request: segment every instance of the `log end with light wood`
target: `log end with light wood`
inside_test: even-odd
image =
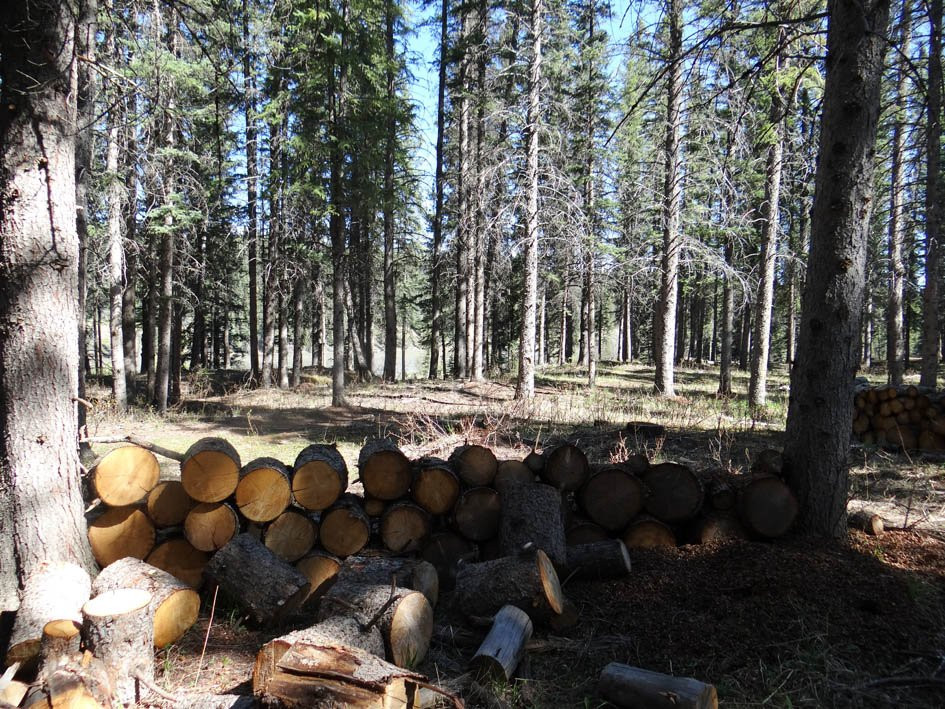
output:
[[[498,462],[493,452],[488,448],[478,445],[466,445],[456,448],[452,453],[449,460],[458,474],[465,484],[474,487],[491,485],[495,477],[498,466]]]
[[[416,472],[410,489],[410,493],[414,501],[421,507],[433,515],[443,515],[448,514],[455,504],[461,491],[459,479],[448,462],[434,458],[422,458],[415,464]]]
[[[399,499],[408,493],[412,480],[412,468],[410,462],[393,441],[386,439],[374,439],[365,443],[360,452],[358,462],[359,474],[366,495],[388,501]]]
[[[620,539],[610,539],[588,544],[569,546],[567,550],[567,559],[566,568],[568,577],[597,580],[623,577],[629,574],[631,570],[631,561],[625,544]]]
[[[473,487],[463,492],[456,504],[453,514],[453,522],[455,527],[460,534],[469,540],[479,542],[494,538],[499,532],[501,513],[501,500],[498,492],[490,487]]]
[[[181,464],[181,481],[188,495],[196,501],[208,503],[221,502],[233,494],[238,483],[241,466],[239,455],[234,447],[222,438],[209,437],[198,440],[187,451]]]
[[[645,495],[644,487],[640,480],[623,467],[618,465],[606,465],[597,470],[588,480],[578,493],[579,501],[588,518],[610,532],[616,532],[624,529],[631,520],[639,514],[643,507]]]
[[[343,558],[361,551],[367,544],[370,538],[371,526],[369,519],[355,496],[346,493],[332,507],[323,513],[319,531],[321,547],[333,554]]]
[[[738,504],[739,517],[748,530],[765,538],[776,538],[785,534],[790,528],[798,514],[799,509],[797,499],[784,481],[775,476],[758,476],[740,490]]]
[[[503,555],[513,555],[530,545],[543,551],[555,565],[564,565],[566,561],[566,546],[562,513],[562,499],[559,490],[549,485],[539,483],[505,484],[500,494],[501,509],[500,522],[500,550]]]
[[[235,600],[255,622],[262,624],[276,620],[292,612],[308,597],[310,586],[308,578],[294,567],[277,556],[257,539],[246,532],[237,536],[213,556],[207,567],[207,574],[215,580],[222,591]]]
[[[608,532],[598,525],[588,520],[580,518],[572,517],[570,520],[565,532],[565,539],[568,546],[584,544],[601,541],[610,538]]]
[[[348,486],[348,471],[345,461],[334,445],[313,444],[302,450],[298,455],[293,466],[292,491],[296,502],[304,508],[315,511],[327,509],[339,498]]]
[[[675,533],[669,526],[653,517],[642,515],[630,524],[621,536],[622,541],[629,549],[645,549],[674,547],[678,544]]]
[[[132,558],[123,558],[103,569],[91,587],[96,597],[103,593],[123,588],[135,588],[149,592],[151,598],[149,612],[153,619],[153,632],[155,648],[163,648],[177,641],[197,621],[201,598],[191,587],[169,573],[140,560]]]
[[[309,554],[297,561],[294,566],[309,579],[310,587],[309,594],[302,603],[318,600],[330,588],[341,569],[343,561],[334,555],[322,550],[312,550]]]
[[[239,472],[239,478],[234,495],[234,502],[241,514],[252,522],[263,523],[273,521],[286,510],[292,499],[291,472],[285,464],[275,458],[261,457],[246,464]]]
[[[167,572],[192,588],[197,589],[203,584],[203,574],[210,557],[209,553],[196,549],[186,538],[172,538],[157,545],[145,560],[149,564]]]
[[[504,484],[523,484],[534,483],[536,480],[536,475],[528,465],[522,461],[512,460],[503,460],[498,463],[496,475],[493,481],[493,485],[496,489],[500,489]]]
[[[439,596],[439,579],[436,570],[432,564],[421,559],[384,556],[354,556],[345,560],[338,577],[339,583],[378,585],[388,585],[392,583],[399,588],[406,588],[423,593],[432,606],[436,606]]]
[[[429,513],[419,506],[406,502],[399,502],[391,505],[383,514],[381,518],[380,528],[381,538],[385,548],[395,553],[409,553],[419,551],[431,532],[432,524]]]
[[[182,525],[188,513],[197,503],[187,493],[180,481],[171,480],[159,482],[148,495],[146,501],[146,508],[148,516],[157,528],[172,527]]]
[[[649,514],[666,523],[673,523],[689,520],[696,516],[702,508],[704,496],[704,489],[701,481],[688,466],[670,462],[650,466],[642,479],[648,491],[644,506]]]
[[[87,654],[80,659],[73,657],[64,659],[59,665],[43,673],[43,680],[41,684],[37,684],[23,701],[22,707],[32,709],[47,709],[52,707],[66,709],[107,709],[120,706],[114,694],[112,677],[102,661]]]
[[[159,464],[154,454],[141,447],[131,445],[116,448],[105,455],[92,470],[93,487],[97,496],[106,504],[113,506],[125,506],[139,502],[151,491],[158,482],[160,471]]]
[[[560,491],[576,491],[585,483],[590,473],[590,467],[585,454],[580,448],[572,444],[563,444],[550,451],[545,450],[545,463],[540,475],[543,481]]]
[[[508,682],[513,676],[516,669],[525,653],[525,647],[532,635],[533,625],[527,613],[514,605],[504,605],[495,616],[490,631],[469,663],[469,668],[477,677]]]
[[[264,544],[278,556],[289,562],[294,562],[306,555],[313,547],[317,538],[318,526],[310,516],[297,510],[286,510],[265,527],[262,537]]]
[[[184,534],[187,539],[196,549],[206,552],[213,552],[223,547],[240,532],[240,521],[237,511],[228,503],[217,503],[201,503],[195,506],[188,514],[184,523]]]
[[[717,691],[714,686],[689,678],[680,678],[634,667],[619,663],[609,663],[602,672],[598,684],[598,691],[601,697],[618,707],[629,709],[718,709]]]
[[[885,522],[881,516],[867,509],[863,508],[852,512],[848,514],[848,526],[872,536],[878,536],[884,533],[885,529]]]
[[[118,559],[130,556],[143,559],[152,551],[155,543],[155,527],[142,508],[134,506],[108,508],[89,524],[88,536],[93,555],[100,566],[104,567]]]
[[[86,603],[83,608],[83,636],[86,646],[94,656],[103,662],[113,682],[115,697],[124,704],[138,703],[148,693],[147,684],[153,683],[154,674],[153,625],[150,609],[151,595],[143,589],[121,588],[102,593]]]

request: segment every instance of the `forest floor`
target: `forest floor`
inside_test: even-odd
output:
[[[851,476],[851,507],[867,505],[881,513],[892,530],[877,538],[852,532],[847,543],[822,543],[790,538],[771,543],[730,542],[632,554],[634,570],[626,579],[608,582],[566,581],[564,591],[580,610],[581,623],[557,634],[536,630],[519,678],[508,684],[477,685],[463,670],[488,628],[471,627],[451,608],[449,593],[441,596],[433,645],[420,671],[463,696],[469,707],[599,707],[595,682],[606,663],[616,661],[716,684],[723,707],[924,707],[945,705],[945,458],[857,447]],[[246,460],[266,454],[289,462],[308,443],[336,441],[351,470],[365,438],[386,433],[397,436],[407,455],[445,454],[466,441],[490,445],[500,458],[522,456],[534,446],[565,439],[579,443],[593,463],[640,451],[657,460],[675,460],[700,468],[747,469],[758,450],[780,446],[787,404],[786,375],[769,377],[769,406],[764,418],[751,417],[745,399],[747,376],[736,372],[736,398],[717,399],[717,370],[687,367],[678,371],[676,400],[651,397],[652,370],[641,366],[603,364],[593,392],[577,368],[541,370],[534,402],[516,402],[511,381],[371,383],[352,386],[346,407],[331,407],[328,377],[310,372],[297,390],[249,390],[238,373],[196,376],[188,382],[184,402],[165,419],[140,408],[119,416],[105,404],[104,390],[89,414],[90,437],[137,435],[161,446],[182,451],[203,435],[225,436]],[[207,597],[197,626],[159,655],[158,680],[165,689],[185,697],[195,692],[249,694],[254,656],[263,643],[311,619],[287,618],[284,627],[248,627],[237,609],[213,605]],[[667,427],[666,439],[632,439],[624,434],[627,421],[651,421]],[[95,445],[96,455],[109,446]]]

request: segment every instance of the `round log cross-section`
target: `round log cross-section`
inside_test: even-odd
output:
[[[344,459],[333,445],[312,444],[298,454],[293,467],[292,490],[296,502],[304,508],[315,511],[327,509],[342,495],[348,484],[348,470]]]
[[[488,448],[478,445],[466,445],[455,449],[450,457],[450,462],[464,483],[470,486],[484,486],[492,484],[498,468],[498,464],[495,454]]]
[[[223,501],[234,492],[238,483],[241,465],[239,455],[234,447],[223,439],[210,437],[199,440],[188,449],[181,464],[181,481],[188,494],[196,501],[210,503]]]
[[[121,506],[133,504],[143,499],[152,489],[158,481],[160,469],[157,459],[152,452],[138,446],[131,445],[117,448],[106,454],[92,470],[93,486],[98,497],[105,503],[112,506]]]
[[[249,462],[240,470],[238,483],[234,495],[235,503],[241,514],[252,522],[263,523],[273,521],[286,510],[292,498],[291,483],[291,473],[285,465],[274,458],[262,457]]]
[[[396,500],[407,494],[412,480],[412,472],[410,462],[407,458],[393,442],[387,439],[375,439],[366,443],[360,452],[358,462],[360,476],[366,495],[383,500]]]

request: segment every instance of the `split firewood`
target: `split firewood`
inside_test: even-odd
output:
[[[563,565],[566,561],[566,545],[561,513],[562,507],[561,494],[557,489],[548,485],[537,483],[511,484],[504,485],[500,493],[501,506],[499,539],[501,554],[505,556],[513,555],[530,544],[541,550],[557,565]]]
[[[465,484],[474,487],[491,485],[496,475],[498,463],[494,453],[488,448],[478,445],[465,445],[455,449],[451,455],[449,461]]]
[[[124,558],[113,563],[104,569],[94,581],[92,588],[95,597],[103,593],[123,588],[136,588],[150,593],[149,613],[153,619],[153,632],[155,648],[163,648],[177,641],[196,621],[199,615],[200,597],[190,586],[167,572],[134,558]]]
[[[184,534],[187,539],[196,549],[206,552],[214,552],[229,543],[240,532],[240,521],[237,511],[231,504],[224,502],[204,502],[195,506],[188,514],[184,523]]]
[[[130,445],[116,448],[105,455],[94,467],[91,472],[94,492],[102,502],[111,506],[122,506],[134,504],[142,500],[158,482],[160,468],[157,460],[153,453],[138,446]]]
[[[453,514],[453,522],[456,529],[463,536],[472,541],[480,542],[496,537],[499,531],[501,511],[501,500],[498,492],[490,487],[473,487],[463,492],[456,504]]]
[[[355,618],[363,628],[378,626],[384,639],[388,659],[399,667],[413,667],[423,660],[429,647],[433,628],[433,609],[426,597],[420,592],[397,587],[393,584],[379,585],[352,583],[337,581],[322,598],[319,605],[318,618],[321,621],[338,616]]]
[[[422,508],[411,503],[402,501],[394,503],[387,508],[381,517],[380,528],[381,539],[386,549],[396,553],[408,553],[418,551],[432,531],[432,521],[428,512]]]
[[[644,507],[649,514],[667,524],[689,520],[696,516],[701,509],[704,497],[704,491],[702,483],[689,467],[677,463],[667,462],[649,467],[643,477],[648,493]]]
[[[271,522],[281,515],[288,507],[292,499],[292,474],[288,467],[279,460],[269,457],[261,457],[251,461],[241,468],[234,496],[235,505],[243,516],[252,522],[261,523]]]
[[[308,579],[294,567],[277,556],[260,542],[249,534],[244,533],[237,536],[213,556],[207,567],[207,574],[212,577],[224,592],[236,601],[257,623],[262,624],[278,619],[293,611],[307,598],[310,588]]]
[[[490,631],[469,663],[470,670],[479,678],[500,679],[507,682],[513,677],[515,670],[525,653],[525,647],[532,635],[533,625],[527,613],[514,605],[504,605],[495,616]]]
[[[573,444],[563,444],[551,450],[545,450],[545,462],[540,474],[541,480],[560,491],[576,491],[584,484],[590,473],[590,468],[586,456],[582,450]]]
[[[601,467],[591,476],[578,493],[579,503],[589,519],[610,532],[616,532],[625,528],[630,521],[640,513],[644,505],[645,491],[642,482],[621,465],[606,465]]]
[[[189,496],[198,502],[211,503],[221,502],[234,493],[239,480],[239,473],[241,466],[239,455],[234,447],[222,438],[209,437],[198,440],[187,451],[182,462],[180,479]]]
[[[182,525],[187,515],[197,503],[187,493],[180,481],[174,480],[160,482],[151,490],[146,499],[146,508],[148,516],[157,528],[173,527]]]
[[[39,570],[27,577],[19,608],[16,614],[7,650],[5,664],[20,663],[25,669],[34,666],[39,658],[44,628],[50,622],[63,621],[66,626],[82,622],[81,608],[91,596],[91,580],[85,570],[71,563],[56,563]]]
[[[474,561],[479,553],[476,545],[459,534],[448,530],[433,533],[425,544],[421,554],[422,558],[432,564],[436,570],[438,576],[440,588],[450,590],[454,588],[457,570],[460,563]]]
[[[737,504],[740,519],[749,531],[766,538],[776,538],[785,534],[791,527],[799,511],[797,499],[784,481],[778,477],[767,475],[758,475],[740,490]]]
[[[18,663],[14,663],[0,679],[0,707],[4,701],[9,707],[16,707],[20,706],[30,689],[30,685],[24,682],[12,679],[19,666]]]
[[[100,566],[104,567],[120,558],[131,556],[143,559],[152,551],[155,543],[155,527],[143,509],[137,506],[110,507],[89,523],[88,536],[93,555]]]
[[[348,470],[344,459],[333,445],[314,444],[307,447],[298,454],[293,467],[292,490],[296,502],[304,508],[315,511],[327,509],[338,499],[348,486]]]
[[[318,525],[312,517],[297,509],[289,509],[282,513],[265,527],[262,536],[263,543],[278,556],[291,563],[296,561],[306,555],[312,548],[316,541],[318,533]]]
[[[210,558],[209,553],[196,549],[186,538],[176,537],[167,540],[157,545],[145,560],[149,564],[167,572],[192,588],[199,589],[203,581],[203,573]]]
[[[536,475],[528,465],[521,461],[513,460],[503,460],[498,463],[496,475],[492,485],[498,489],[502,486],[509,483],[534,483],[536,480]]]
[[[620,539],[609,539],[605,541],[567,547],[567,577],[596,580],[623,577],[631,572],[631,561],[625,544]]]
[[[393,441],[386,439],[373,439],[365,444],[360,451],[358,461],[359,474],[366,495],[387,501],[399,499],[408,493],[412,479],[412,471],[410,462]]]
[[[371,524],[358,499],[354,495],[345,494],[330,508],[322,513],[319,531],[321,546],[331,553],[342,558],[359,552],[368,544],[371,532]]]
[[[460,494],[460,483],[457,475],[449,463],[440,459],[427,457],[419,460],[414,464],[415,472],[410,491],[413,500],[421,507],[433,515],[443,515],[448,514],[455,504]]]
[[[673,547],[677,545],[676,535],[670,527],[661,521],[648,515],[640,515],[633,521],[622,534],[621,539],[628,548],[650,548]]]
[[[140,589],[122,588],[100,594],[85,604],[82,611],[84,617],[83,636],[86,646],[94,656],[103,662],[111,678],[116,699],[124,704],[140,702],[148,692],[146,684],[153,684],[154,674],[154,644],[153,623],[150,610],[151,595],[146,591]]]
[[[424,560],[399,557],[375,556],[353,556],[345,560],[338,576],[338,582],[350,584],[389,585],[393,583],[396,587],[409,589],[423,593],[432,606],[436,605],[439,595],[439,581],[436,570],[432,564]]]
[[[308,578],[310,585],[309,594],[302,603],[306,603],[319,599],[334,582],[342,566],[342,560],[327,551],[314,549],[296,562],[295,567]]]
[[[641,669],[618,663],[610,663],[602,671],[598,686],[600,696],[618,707],[629,709],[717,709],[718,705],[717,693],[715,687],[691,678],[681,678]]]
[[[880,536],[885,530],[885,522],[881,516],[867,509],[863,508],[855,511],[848,514],[848,526],[873,536]]]

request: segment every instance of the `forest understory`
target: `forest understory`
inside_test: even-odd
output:
[[[462,696],[470,707],[597,707],[596,681],[604,665],[615,661],[716,684],[722,706],[927,707],[945,703],[945,471],[942,456],[857,447],[852,451],[851,509],[864,505],[884,516],[888,532],[874,538],[852,530],[847,543],[822,543],[788,537],[773,543],[731,542],[684,546],[670,551],[632,551],[633,572],[623,580],[605,582],[565,581],[565,592],[577,604],[581,621],[562,632],[536,632],[514,682],[479,684],[464,669],[488,628],[471,627],[452,607],[449,593],[437,605],[433,646],[419,670]],[[107,388],[92,388],[88,435],[95,437],[137,435],[169,449],[184,450],[200,436],[225,436],[246,460],[264,454],[289,461],[310,442],[335,442],[352,469],[364,439],[384,433],[394,435],[407,455],[443,455],[467,441],[491,446],[500,458],[522,457],[533,447],[565,439],[579,444],[592,462],[604,462],[637,452],[702,468],[747,469],[755,453],[781,444],[787,403],[786,372],[772,372],[772,394],[763,420],[751,417],[745,398],[747,373],[735,373],[735,398],[717,398],[717,371],[687,367],[678,372],[679,396],[669,401],[651,396],[652,370],[643,366],[602,364],[596,389],[589,392],[578,369],[556,368],[538,371],[534,401],[515,401],[513,381],[420,381],[396,384],[367,383],[351,388],[347,407],[331,407],[329,377],[311,370],[297,390],[251,390],[234,371],[193,376],[179,408],[163,419],[141,408],[119,416],[109,405]],[[198,693],[250,694],[253,660],[261,644],[306,621],[298,616],[286,619],[284,627],[255,628],[232,606],[205,593],[199,621],[181,640],[158,654],[158,680],[163,688],[182,697]],[[666,426],[666,438],[636,440],[626,432],[627,421],[648,421]],[[169,464],[161,476],[174,477],[176,468]]]

